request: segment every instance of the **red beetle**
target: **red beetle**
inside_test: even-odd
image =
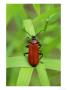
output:
[[[39,59],[44,55],[41,53],[40,54],[40,50],[39,49],[41,45],[40,44],[37,40],[35,36],[32,36],[32,39],[29,43],[29,45],[25,46],[29,48],[29,49],[28,53],[23,53],[25,54],[23,55],[28,54],[28,59],[29,65],[30,63],[33,67],[37,67],[35,66],[39,63]],[[41,54],[41,57],[40,56]]]
[[[40,60],[43,55],[40,51],[41,44],[40,44],[36,38],[36,37],[40,32],[35,36],[32,36],[32,38],[33,39],[29,40],[29,44],[25,47],[28,47],[28,53],[24,53],[24,55],[28,54],[28,60],[29,64],[33,67],[36,67],[38,65],[39,61],[39,58]],[[47,24],[46,22],[45,29],[46,29]],[[28,32],[27,33],[31,36]],[[41,55],[41,56],[40,57],[40,55]]]

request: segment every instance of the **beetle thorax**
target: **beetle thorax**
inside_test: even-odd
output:
[[[33,45],[34,44],[37,43],[37,40],[32,40]]]

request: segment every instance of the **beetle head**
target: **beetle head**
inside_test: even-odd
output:
[[[36,37],[34,36],[32,36],[32,40],[36,40]]]
[[[35,36],[32,36],[32,43],[37,43],[37,41]]]

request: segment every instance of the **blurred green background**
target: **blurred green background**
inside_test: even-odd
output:
[[[61,55],[61,5],[59,4],[7,4],[6,7],[6,85],[9,86],[60,86],[61,84],[61,63],[60,59]],[[27,45],[26,38],[28,36],[27,33],[26,33],[27,32],[33,35],[34,32],[37,33],[43,30],[46,32],[41,32],[37,37],[41,44],[42,45],[41,50],[43,54],[43,58],[40,60],[43,61],[43,64],[38,63],[40,64],[38,66],[34,68],[29,65],[27,57],[23,57],[25,56],[23,54],[28,51],[25,46]],[[47,18],[48,20],[48,25],[46,31],[44,30],[46,22]],[[25,29],[27,31],[25,32]],[[31,28],[32,27],[34,28]]]

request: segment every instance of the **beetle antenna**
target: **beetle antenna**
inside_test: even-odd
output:
[[[47,18],[46,23],[44,28],[44,30],[42,30],[43,31],[46,30],[44,31],[46,31],[48,23],[48,19]],[[40,32],[37,33],[36,36],[41,32],[40,30]]]

